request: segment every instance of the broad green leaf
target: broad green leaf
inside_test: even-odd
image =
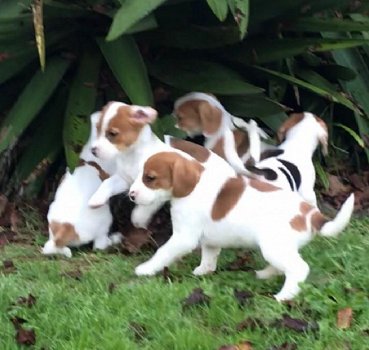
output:
[[[123,36],[112,42],[107,42],[101,38],[97,40],[101,50],[115,77],[131,101],[132,103],[140,105],[153,105],[154,101],[152,92],[146,68],[141,55],[133,38],[127,35],[128,36]]]
[[[299,87],[303,88],[319,95],[331,101],[336,102],[343,105],[356,112],[361,113],[359,109],[355,104],[338,92],[329,90],[323,87],[319,87],[309,83],[297,78],[291,76],[287,74],[265,68],[258,66],[252,66],[257,70],[264,73],[268,76],[272,76],[280,79],[285,80]]]
[[[189,24],[188,26],[179,28],[174,28],[170,30],[164,28],[160,28],[156,30],[141,34],[140,38],[154,46],[172,47],[182,49],[209,49],[222,47],[240,42],[238,30],[236,26],[216,26],[210,27],[198,26]]]
[[[40,116],[37,120],[38,124],[32,139],[17,163],[14,174],[14,178],[17,183],[19,183],[29,177],[30,175],[41,162],[46,162],[49,164],[53,161],[55,157],[62,149],[62,139],[60,130],[62,129],[65,106],[67,95],[67,88],[62,88],[52,97],[40,114]]]
[[[224,21],[226,19],[228,12],[228,5],[227,0],[207,0],[207,2],[209,6],[214,14],[220,21]]]
[[[136,33],[150,30],[158,27],[158,24],[154,15],[150,14],[134,24],[126,31],[126,34],[132,34]]]
[[[318,38],[314,39],[304,38],[299,39],[277,39],[273,40],[269,39],[255,39],[247,40],[244,44],[231,48],[223,53],[221,51],[220,55],[228,60],[244,63],[260,64],[270,62],[297,55],[308,51],[315,52],[321,52],[334,50],[358,46],[369,43],[369,41],[364,39],[324,39]]]
[[[228,0],[229,6],[231,10],[233,17],[239,28],[240,34],[240,39],[242,40],[245,36],[247,32],[247,30],[249,19],[249,12],[250,14],[249,5],[249,0]]]
[[[369,22],[361,21],[355,21],[342,19],[330,18],[323,19],[321,18],[311,17],[313,18],[300,18],[295,21],[290,21],[286,24],[282,24],[282,31],[287,30],[309,32],[317,32],[319,33],[323,31],[337,32],[356,31],[369,31]]]
[[[167,0],[147,0],[143,1],[131,0],[125,0],[122,5],[115,15],[107,37],[108,41],[114,40],[126,32],[130,27],[150,13],[155,9],[165,2]]]
[[[227,67],[220,64],[208,61],[189,59],[171,59],[163,57],[156,61],[148,64],[149,73],[157,79],[171,86],[188,91],[201,91],[224,95],[236,95],[261,93],[263,89],[247,83],[242,76],[235,71]]]
[[[5,18],[12,18],[17,17],[24,14],[25,10],[30,10],[30,8],[32,0],[16,0],[18,1],[10,0],[2,0],[0,3],[0,19]]]
[[[355,71],[352,69],[341,65],[335,64],[324,64],[326,65],[322,65],[317,68],[319,72],[327,78],[331,80],[340,80],[349,81],[355,79],[357,75]]]
[[[297,76],[302,79],[310,83],[311,84],[329,91],[334,94],[336,93],[336,89],[335,86],[315,71],[298,67],[294,67],[294,71],[296,75]]]
[[[365,146],[363,139],[352,129],[340,123],[335,123],[334,125],[339,127],[346,131],[363,149]]]
[[[63,133],[64,146],[67,163],[71,171],[78,165],[80,152],[88,137],[90,128],[90,115],[94,112],[101,60],[101,55],[99,51],[93,47],[90,48],[87,44],[82,55],[77,72],[71,85],[65,115]]]
[[[317,175],[317,177],[321,182],[325,190],[328,190],[329,188],[329,178],[327,173],[323,168],[320,162],[318,161],[313,161],[314,165]]]
[[[48,60],[48,66],[45,72],[37,71],[37,72],[19,96],[17,100],[1,125],[0,134],[0,153],[8,147],[14,144],[20,134],[22,134],[30,123],[35,117],[46,103],[65,73],[71,62],[58,57],[56,57]]]
[[[165,115],[165,116],[158,118],[152,126],[153,131],[159,138],[163,140],[165,134],[166,135],[171,135],[180,138],[184,138],[186,137],[186,133],[179,129],[175,127],[176,121],[176,119],[171,115]]]

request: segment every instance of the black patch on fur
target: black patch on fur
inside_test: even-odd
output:
[[[269,149],[271,150],[266,150],[261,153],[260,157],[260,161],[268,158],[275,157],[276,157],[284,153],[284,150],[280,149]]]
[[[292,163],[282,159],[276,159],[285,166],[292,176],[295,183],[296,189],[297,190],[298,190],[301,184],[301,175],[297,167]]]
[[[294,187],[293,180],[290,175],[284,168],[280,167],[277,168],[284,174],[288,181],[292,191],[294,191]]]
[[[255,166],[246,164],[246,169],[255,174],[263,176],[266,180],[276,180],[278,175],[277,174],[275,171],[269,168],[258,168]]]

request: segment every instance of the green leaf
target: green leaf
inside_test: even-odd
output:
[[[182,59],[171,59],[162,57],[158,61],[148,64],[150,74],[159,80],[171,86],[188,91],[201,91],[224,95],[231,95],[250,94],[261,93],[263,89],[247,83],[241,75],[229,68],[220,64],[208,61],[190,59],[186,60]]]
[[[228,12],[228,5],[227,0],[207,0],[207,2],[209,6],[214,14],[220,21],[224,21],[226,19]]]
[[[159,138],[163,140],[165,134],[166,135],[171,135],[180,138],[185,138],[187,134],[183,131],[175,127],[176,121],[176,119],[171,115],[165,115],[165,116],[158,118],[152,126],[153,131]]]
[[[328,174],[327,173],[324,169],[319,161],[313,161],[314,165],[317,175],[318,178],[321,182],[325,190],[328,190],[330,185],[329,180]]]
[[[245,36],[247,32],[247,30],[249,19],[249,12],[250,14],[249,5],[249,0],[228,0],[228,1],[233,17],[239,28],[240,34],[240,39],[242,40]]]
[[[90,116],[93,111],[94,113],[101,59],[101,55],[99,51],[91,47],[87,44],[82,57],[79,63],[78,69],[71,86],[70,89],[65,116],[63,135],[64,146],[67,163],[71,171],[78,165],[80,152],[88,137],[90,128]]]
[[[114,75],[121,86],[128,96],[132,103],[140,105],[153,105],[154,101],[149,80],[144,62],[135,42],[131,36],[124,36],[112,42],[106,42],[103,38],[97,39],[98,44]]]
[[[319,72],[323,75],[329,79],[334,80],[340,80],[349,81],[355,79],[357,75],[355,71],[352,69],[341,65],[335,64],[326,64],[318,67]]]
[[[289,21],[285,24],[282,23],[282,31],[287,30],[309,32],[317,32],[319,33],[323,31],[337,32],[356,31],[365,31],[369,30],[369,23],[364,21],[356,21],[341,19],[329,18],[325,19],[313,17],[311,18],[300,18],[293,22]]]
[[[299,79],[286,74],[258,66],[252,66],[259,71],[264,73],[268,76],[270,76],[285,80],[295,85],[303,88],[319,95],[331,101],[336,102],[345,106],[350,109],[359,113],[361,113],[359,109],[355,104],[338,92],[331,90],[321,86],[319,87]]]
[[[52,97],[40,114],[40,118],[37,119],[38,124],[31,141],[25,150],[17,163],[14,175],[14,179],[17,184],[28,178],[38,165],[43,161],[49,164],[53,161],[62,148],[62,140],[60,130],[62,129],[65,106],[65,102],[67,97],[67,88],[62,88]]]
[[[145,17],[141,20],[137,22],[129,28],[126,32],[126,34],[131,34],[150,30],[158,27],[158,24],[154,15],[152,14],[149,15]]]
[[[4,151],[7,147],[11,146],[24,131],[32,120],[33,120],[47,101],[59,83],[71,62],[58,57],[49,59],[47,68],[44,73],[40,71],[37,72],[19,96],[17,100],[3,122],[0,131],[0,152]]]
[[[369,43],[369,41],[364,39],[320,39],[322,38],[312,39],[303,38],[299,39],[257,39],[247,40],[244,44],[231,48],[225,52],[219,54],[223,57],[231,61],[241,62],[239,63],[260,64],[270,62],[297,55],[308,51],[313,52],[322,52],[358,46]]]
[[[108,41],[114,40],[123,34],[133,25],[141,19],[150,13],[159,6],[167,0],[147,0],[143,1],[131,0],[126,0],[118,11],[115,15],[107,37]]]
[[[339,127],[346,131],[363,149],[365,146],[363,139],[352,129],[340,123],[335,123],[334,125]]]

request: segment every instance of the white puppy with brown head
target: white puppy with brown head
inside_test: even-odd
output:
[[[280,144],[276,149],[269,152],[269,157],[263,159],[254,166],[247,168],[254,173],[258,174],[260,180],[267,181],[279,187],[297,192],[307,201],[316,207],[317,204],[314,188],[316,177],[312,156],[320,142],[324,156],[328,153],[328,131],[327,126],[322,119],[308,112],[292,114],[281,126],[276,134]]]
[[[205,148],[183,140],[173,138],[169,136],[165,136],[165,142],[161,141],[152,131],[150,126],[156,119],[157,115],[157,111],[150,107],[131,105],[119,102],[111,102],[104,107],[100,114],[96,127],[96,138],[91,146],[91,150],[98,158],[106,160],[114,160],[117,165],[117,170],[115,174],[103,182],[99,188],[89,201],[89,205],[93,207],[98,207],[105,204],[111,196],[128,190],[142,167],[145,160],[151,155],[164,150],[171,151],[186,152],[194,157],[201,162],[212,164],[220,161],[221,159]],[[132,217],[132,222],[135,226],[146,228],[152,216],[165,202],[157,202],[143,209],[138,207],[133,210]]]
[[[99,113],[94,113],[91,117],[91,131],[90,136],[80,155],[80,163],[75,169],[73,173],[67,170],[61,181],[55,194],[54,200],[50,205],[47,217],[49,226],[49,239],[42,249],[42,253],[47,255],[54,254],[61,254],[71,258],[72,253],[69,247],[74,246],[79,246],[93,241],[93,249],[104,249],[114,243],[118,243],[121,238],[121,234],[115,234],[108,236],[109,230],[112,223],[112,217],[108,203],[94,210],[88,206],[88,201],[101,184],[103,180],[109,177],[109,174],[115,173],[115,164],[111,161],[103,161],[93,156],[90,150],[92,144],[96,138],[95,127]]]
[[[253,119],[247,122],[230,114],[214,96],[205,93],[197,92],[192,92],[183,96],[175,101],[173,114],[177,117],[177,126],[184,131],[190,136],[194,136],[202,134],[205,136],[205,147],[213,151],[227,161],[240,174],[250,174],[244,165],[249,159],[253,162],[258,162],[260,158],[261,148],[264,148],[264,144],[260,142],[260,136],[266,138],[267,136],[257,125]]]
[[[200,245],[202,250],[201,264],[194,270],[194,274],[201,275],[214,271],[221,248],[258,247],[269,265],[264,270],[256,272],[259,278],[267,278],[277,274],[284,274],[286,278],[281,291],[275,295],[277,300],[292,299],[299,291],[299,283],[305,281],[309,272],[309,267],[299,254],[299,248],[311,240],[315,232],[319,232],[324,236],[335,236],[348,224],[353,208],[354,198],[352,194],[332,221],[320,214],[320,210],[306,202],[296,193],[280,189],[270,184],[240,176],[235,176],[234,171],[227,163],[223,162],[223,166],[212,167],[201,164],[189,156],[171,152],[161,152],[150,157],[145,163],[142,171],[131,187],[129,194],[131,200],[142,206],[150,205],[156,201],[171,200],[171,214],[173,226],[173,235],[165,245],[160,248],[151,259],[137,267],[135,271],[137,275],[153,275]]]

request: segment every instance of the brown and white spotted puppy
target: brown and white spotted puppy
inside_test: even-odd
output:
[[[309,272],[309,267],[299,254],[299,248],[311,240],[315,232],[319,232],[324,236],[335,236],[348,224],[353,210],[354,198],[353,194],[348,198],[334,219],[330,221],[315,207],[304,201],[297,193],[281,189],[271,184],[240,176],[235,176],[227,163],[223,162],[223,167],[218,164],[217,168],[199,163],[190,156],[171,152],[161,152],[150,157],[146,162],[138,177],[130,188],[129,197],[137,204],[143,207],[151,205],[157,201],[171,200],[171,214],[174,233],[167,243],[160,248],[151,259],[137,267],[135,271],[136,275],[153,275],[200,245],[202,250],[201,264],[194,270],[194,274],[200,275],[215,271],[218,256],[222,248],[258,247],[269,265],[263,270],[257,272],[258,278],[268,278],[277,274],[284,274],[286,278],[282,290],[274,296],[278,300],[292,299],[299,291],[299,283],[305,281]]]
[[[191,136],[202,134],[205,136],[205,147],[213,151],[227,161],[239,174],[251,175],[244,165],[250,158],[254,162],[258,162],[260,158],[260,152],[265,148],[273,147],[265,144],[260,141],[260,136],[266,138],[267,136],[257,125],[253,119],[247,122],[230,114],[216,98],[217,97],[208,94],[197,92],[191,92],[176,100],[173,113],[177,119],[177,126]]]
[[[151,155],[161,151],[169,151],[186,152],[194,157],[199,161],[205,163],[216,163],[222,160],[217,156],[205,148],[186,141],[172,138],[168,136],[165,137],[165,142],[161,141],[152,131],[150,126],[156,119],[157,115],[157,111],[150,107],[131,105],[119,102],[109,102],[100,113],[96,128],[97,138],[92,144],[91,150],[98,158],[108,160],[115,159],[117,166],[117,170],[115,174],[103,182],[99,188],[89,201],[90,207],[98,207],[107,203],[110,197],[116,194],[127,191],[137,176],[145,161]],[[151,217],[164,203],[154,203],[150,208],[146,206],[144,213],[140,213],[140,209],[134,209],[132,216],[132,223],[138,227],[147,227]]]
[[[49,239],[44,246],[42,250],[42,254],[61,254],[71,258],[72,253],[69,247],[74,246],[79,246],[93,241],[94,249],[104,249],[114,243],[118,243],[121,239],[121,235],[117,233],[110,236],[108,235],[112,221],[112,217],[108,203],[94,210],[87,205],[90,198],[109,175],[115,172],[115,163],[111,161],[103,161],[93,156],[90,150],[92,143],[96,137],[95,130],[98,114],[94,113],[91,117],[91,131],[90,136],[80,155],[80,163],[72,174],[68,168],[55,194],[55,197],[49,208],[47,217],[49,226]]]
[[[316,177],[314,165],[312,160],[313,154],[320,142],[322,148],[323,154],[328,154],[328,131],[325,122],[320,118],[308,112],[292,114],[281,126],[278,131],[277,136],[280,143],[276,150],[271,151],[277,155],[262,160],[253,167],[249,167],[249,170],[259,175],[259,179],[263,181],[267,181],[279,187],[298,192],[306,201],[315,206],[317,205],[316,196],[314,190],[315,181]]]

